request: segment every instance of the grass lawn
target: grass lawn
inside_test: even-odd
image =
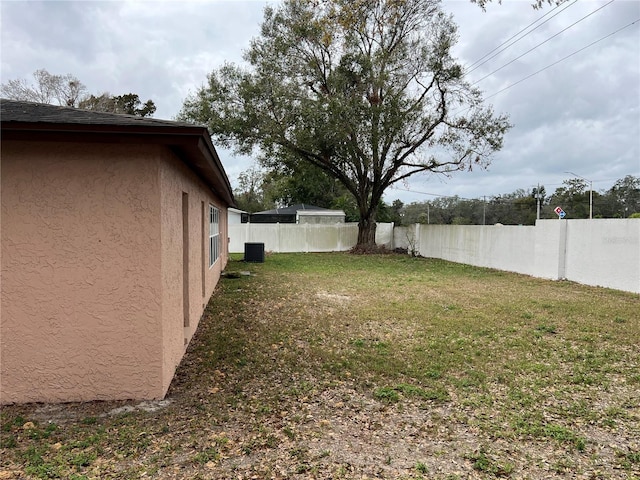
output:
[[[640,295],[553,281],[434,260],[395,255],[365,256],[337,254],[270,254],[262,265],[231,261],[226,271],[250,271],[253,275],[222,279],[169,391],[166,404],[140,404],[136,402],[93,402],[81,404],[12,406],[1,409],[0,478],[128,479],[141,478],[179,479],[464,479],[487,478],[538,479],[640,479]]]

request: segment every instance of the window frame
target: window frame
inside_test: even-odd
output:
[[[209,268],[213,267],[219,258],[220,256],[220,230],[219,226],[220,212],[218,208],[211,204],[209,204]]]

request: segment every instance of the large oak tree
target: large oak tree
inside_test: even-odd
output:
[[[260,34],[244,54],[246,65],[227,64],[209,74],[207,84],[186,99],[179,118],[206,124],[218,142],[247,154],[257,147],[269,158],[293,158],[315,165],[340,181],[355,199],[359,212],[358,246],[366,248],[375,245],[375,220],[382,196],[388,187],[420,172],[447,173],[489,164],[491,153],[501,149],[503,136],[509,125],[506,116],[494,114],[491,107],[483,104],[481,93],[465,80],[462,68],[452,56],[451,49],[457,39],[456,28],[450,16],[441,11],[439,0],[286,0],[276,8],[266,8]]]

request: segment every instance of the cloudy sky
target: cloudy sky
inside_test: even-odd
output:
[[[617,180],[627,175],[640,176],[640,0],[571,0],[557,8],[531,9],[532,0],[496,0],[484,11],[467,0],[445,0],[442,7],[452,14],[459,27],[459,42],[454,51],[467,70],[468,78],[484,91],[487,102],[498,112],[508,113],[514,126],[506,136],[503,150],[496,154],[488,170],[458,173],[449,178],[431,175],[415,176],[408,184],[389,191],[384,200],[425,201],[444,194],[476,199],[544,185],[550,194],[574,173],[591,181],[595,191],[607,189]],[[258,32],[266,2],[241,0],[162,1],[23,1],[1,0],[1,80],[19,79],[32,80],[34,70],[45,69],[53,74],[73,74],[93,93],[137,93],[143,101],[151,98],[158,107],[155,118],[173,119],[187,95],[202,85],[210,71],[226,61],[241,62],[241,54]],[[220,156],[234,186],[239,173],[252,166],[252,159],[219,149]]]

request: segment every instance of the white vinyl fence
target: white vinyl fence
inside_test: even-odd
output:
[[[535,226],[500,226],[417,225],[394,228],[393,224],[377,224],[376,242],[391,248],[407,248],[409,252],[426,257],[439,258],[461,263],[521,273],[541,278],[570,280],[589,285],[606,287],[640,294],[640,219],[594,219],[590,220],[539,220]],[[325,252],[350,250],[357,242],[357,223],[330,225],[290,224],[247,224],[229,225],[230,253],[244,253],[244,243],[264,243],[266,252]]]
[[[229,249],[230,253],[244,253],[244,243],[264,243],[265,251],[278,253],[295,252],[318,252],[347,251],[356,245],[357,241],[358,228],[357,223],[337,223],[332,225],[314,224],[256,224],[246,223],[229,225],[229,236],[230,240]],[[376,243],[390,246],[393,241],[393,223],[378,223],[376,231]]]

